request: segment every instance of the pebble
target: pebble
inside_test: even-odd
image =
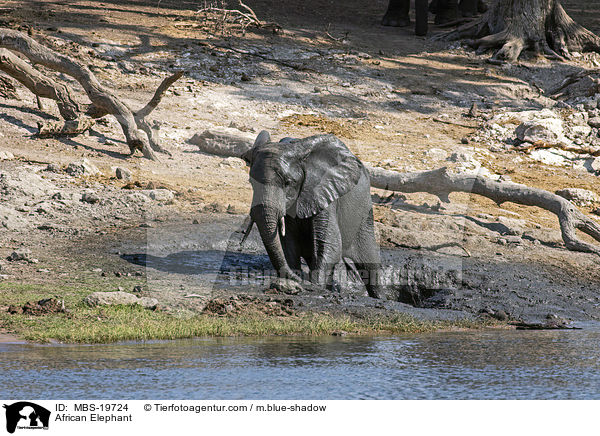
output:
[[[24,248],[26,249],[19,249],[12,252],[7,258],[8,261],[22,261],[22,260],[26,261],[30,263],[38,263],[38,260],[31,257],[31,250]]]
[[[126,181],[130,181],[132,178],[132,172],[126,168],[118,167],[115,170],[116,175],[117,179]]]
[[[593,117],[588,120],[588,124],[592,127],[596,128],[600,128],[600,117]]]
[[[93,204],[100,202],[100,197],[96,194],[92,192],[87,192],[82,194],[81,201],[86,203]]]

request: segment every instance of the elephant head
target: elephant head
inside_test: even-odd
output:
[[[271,142],[269,133],[263,130],[258,136],[253,147],[241,157],[250,165],[250,180],[253,190],[253,200],[250,214],[252,219],[257,225],[262,240],[271,261],[280,276],[299,280],[298,276],[291,270],[286,261],[281,241],[285,235],[285,216],[300,219],[307,219],[318,214],[340,197],[352,189],[359,181],[362,169],[362,164],[339,139],[332,135],[319,135],[303,139],[285,138],[277,143]]]

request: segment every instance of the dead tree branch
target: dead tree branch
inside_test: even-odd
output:
[[[56,100],[61,116],[67,120],[76,119],[79,115],[79,107],[72,97],[73,91],[66,85],[57,83],[31,66],[8,50],[6,49],[0,49],[0,70],[14,78],[20,82],[38,97],[48,98]]]
[[[51,98],[57,101],[62,116],[67,120],[76,119],[81,115],[79,107],[72,97],[72,91],[65,85],[56,83],[7,50],[20,52],[34,64],[38,64],[73,77],[81,84],[92,103],[85,114],[95,119],[108,114],[115,116],[121,126],[132,154],[140,149],[145,157],[153,160],[157,159],[153,151],[169,153],[159,145],[158,136],[150,126],[146,118],[157,106],[168,88],[183,75],[183,71],[176,73],[163,81],[148,104],[136,113],[99,82],[89,68],[76,60],[56,52],[40,44],[32,38],[20,32],[9,29],[0,29],[0,70],[4,71],[28,87],[36,96]]]
[[[84,132],[95,124],[95,120],[91,118],[81,118],[78,119],[54,122],[38,122],[39,136],[43,137],[59,135],[76,135]]]
[[[484,177],[467,173],[453,173],[444,167],[439,169],[420,172],[402,173],[371,167],[369,171],[371,178],[371,187],[407,193],[425,192],[438,196],[442,202],[449,202],[449,192],[463,192],[477,194],[491,199],[500,205],[506,202],[538,207],[549,211],[558,216],[563,241],[569,250],[593,253],[600,255],[600,246],[589,244],[577,238],[576,230],[580,230],[600,242],[600,223],[586,216],[581,212],[568,200],[548,191],[511,182],[497,181]]]

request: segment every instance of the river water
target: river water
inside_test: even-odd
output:
[[[600,399],[600,324],[585,324],[583,330],[541,331],[494,331],[452,332],[386,337],[286,337],[206,339],[102,345],[58,345],[0,344],[0,398],[61,399],[393,399]]]

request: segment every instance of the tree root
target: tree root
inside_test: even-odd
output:
[[[159,145],[158,137],[145,118],[158,104],[168,87],[182,76],[183,72],[176,73],[162,82],[151,101],[142,109],[135,113],[109,90],[101,84],[87,66],[69,57],[56,52],[40,44],[32,38],[20,32],[9,29],[0,28],[0,69],[18,80],[39,97],[51,98],[57,101],[61,115],[67,120],[76,119],[81,115],[79,107],[72,97],[72,91],[66,85],[58,84],[13,54],[9,50],[21,53],[32,62],[73,77],[81,84],[92,103],[85,114],[95,119],[108,114],[115,116],[121,126],[131,153],[140,149],[145,157],[153,160],[157,159],[154,152],[169,153]]]
[[[571,19],[557,0],[497,0],[482,17],[452,31],[437,35],[434,39],[447,41],[462,39],[479,53],[489,50],[496,50],[492,59],[515,62],[524,50],[532,50],[535,54],[555,60],[568,60],[573,52],[593,51],[600,52],[600,38]]]

